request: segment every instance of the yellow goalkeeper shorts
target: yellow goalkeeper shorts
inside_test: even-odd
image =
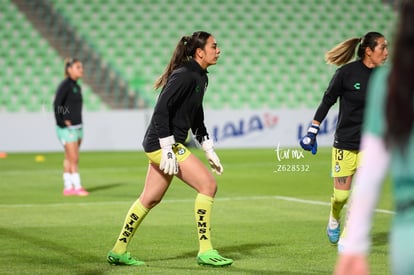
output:
[[[362,153],[361,151],[353,150],[348,150],[333,148],[332,151],[332,169],[331,173],[333,177],[343,177],[353,175],[356,171],[359,166]]]
[[[180,143],[175,143],[172,147],[173,151],[175,154],[178,162],[180,162],[184,161],[187,157],[191,155],[191,152],[187,147]],[[162,149],[160,149],[155,151],[146,153],[150,163],[160,164],[161,159],[162,155]]]

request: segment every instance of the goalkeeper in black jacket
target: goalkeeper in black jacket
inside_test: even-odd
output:
[[[175,175],[197,192],[194,210],[199,246],[197,257],[197,261],[199,265],[220,266],[232,265],[233,261],[220,255],[212,246],[210,233],[212,204],[217,190],[216,180],[207,167],[193,154],[184,145],[189,130],[191,130],[203,149],[213,172],[222,175],[223,168],[217,155],[214,150],[213,141],[209,139],[204,123],[203,98],[208,84],[207,67],[216,64],[220,51],[215,39],[211,34],[202,31],[194,33],[190,36],[183,36],[177,46],[169,64],[164,73],[155,84],[156,88],[162,87],[150,124],[144,138],[143,146],[149,161],[148,170],[144,188],[140,196],[133,204],[127,214],[124,224],[112,250],[108,254],[107,259],[110,264],[117,265],[145,265],[145,263],[134,259],[127,251],[128,246],[134,234],[147,213],[161,201]]]
[[[339,111],[332,152],[332,169],[331,173],[334,180],[334,187],[331,199],[331,207],[327,231],[329,241],[333,244],[337,244],[340,237],[340,227],[341,211],[349,196],[350,192],[352,179],[359,165],[361,154],[359,148],[368,81],[374,68],[383,64],[388,56],[387,42],[382,34],[377,32],[369,32],[361,38],[351,38],[337,45],[326,54],[327,63],[344,66],[337,69],[332,78],[312,121],[307,133],[300,141],[302,148],[316,154],[317,150],[317,143],[316,138],[320,125],[333,105],[339,100]],[[357,48],[357,60],[348,63],[353,57]]]

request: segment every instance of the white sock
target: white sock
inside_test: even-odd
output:
[[[72,185],[71,174],[66,172],[64,173],[63,173],[64,189],[71,189],[72,187]]]
[[[340,222],[333,217],[332,218],[332,214],[329,219],[329,227],[330,229],[334,229],[337,228]]]
[[[71,179],[75,189],[78,189],[82,187],[81,184],[80,176],[79,173],[72,173],[71,175]]]

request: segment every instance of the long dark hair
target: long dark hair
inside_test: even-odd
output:
[[[385,37],[381,33],[377,32],[368,32],[362,37],[357,37],[348,39],[340,43],[334,47],[325,54],[325,59],[328,64],[333,64],[339,66],[347,63],[352,60],[356,54],[359,59],[363,59],[365,55],[365,49],[369,47],[373,51],[377,45],[378,38]]]
[[[395,43],[392,61],[392,66],[388,80],[388,92],[386,104],[386,118],[387,126],[385,135],[385,139],[388,146],[396,146],[402,149],[407,145],[413,126],[413,122],[414,116],[413,112],[414,88],[414,79],[413,75],[414,69],[414,0],[407,0],[402,3],[400,11],[400,20],[395,39]]]
[[[164,72],[156,81],[154,85],[155,89],[162,87],[166,84],[168,78],[174,69],[175,69],[184,63],[194,57],[195,53],[198,48],[204,49],[206,44],[207,40],[211,35],[210,33],[203,31],[194,32],[191,36],[183,36],[178,43],[175,49],[171,59]]]

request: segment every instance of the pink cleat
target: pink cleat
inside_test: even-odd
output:
[[[64,189],[63,191],[63,195],[66,196],[72,196],[76,194],[75,191],[75,189],[71,188],[69,189]]]
[[[88,192],[83,188],[82,187],[78,189],[73,189],[73,194],[79,196],[88,196],[89,194],[89,192]]]

